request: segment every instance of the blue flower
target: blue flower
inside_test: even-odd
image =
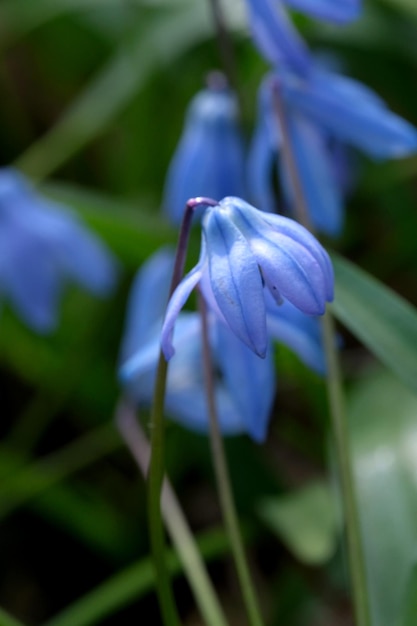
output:
[[[221,432],[227,436],[245,432],[257,441],[262,441],[265,437],[275,391],[275,380],[271,348],[265,360],[259,359],[210,313],[209,320],[209,336],[216,373],[215,394]],[[173,263],[173,255],[165,250],[154,255],[139,271],[130,294],[125,334],[122,343],[120,377],[130,396],[143,406],[151,406],[157,364],[160,348],[160,337]],[[208,433],[209,420],[204,382],[201,335],[201,322],[199,314],[187,312],[179,315],[175,331],[175,342],[180,348],[172,360],[168,373],[165,403],[167,414],[177,422],[197,432]]]
[[[192,101],[187,114],[184,131],[169,168],[165,187],[163,205],[165,211],[173,223],[179,223],[183,215],[185,204],[189,198],[202,195],[220,199],[227,195],[245,195],[245,167],[243,143],[238,123],[238,111],[236,98],[227,87],[224,78],[216,74],[209,82],[208,88],[198,93]]]
[[[374,92],[356,81],[315,66],[306,77],[287,70],[280,70],[266,77],[260,86],[258,121],[249,152],[248,167],[248,185],[251,198],[262,210],[273,211],[277,208],[272,181],[272,172],[278,161],[283,193],[290,207],[294,204],[293,189],[283,156],[283,141],[274,99],[279,96],[282,100],[288,136],[312,224],[318,230],[332,236],[338,235],[342,229],[344,217],[344,199],[349,187],[348,144],[366,152],[375,159],[405,156],[417,150],[417,130],[407,122],[389,110]]]
[[[265,287],[279,305],[284,298],[307,315],[320,315],[324,313],[326,301],[333,299],[333,271],[329,257],[317,240],[302,226],[287,218],[259,211],[239,198],[228,197],[206,210],[203,220],[202,244],[199,262],[195,267],[182,281],[170,299],[162,333],[162,347],[167,360],[173,356],[172,334],[177,316],[191,292],[198,284],[210,306],[241,341],[261,357],[265,356],[268,342],[266,314]]]
[[[312,61],[307,46],[297,32],[288,18],[285,10],[280,1],[270,0],[246,0],[249,15],[248,20],[254,42],[262,55],[273,65],[285,64],[302,73],[307,73]]]
[[[24,177],[12,169],[4,168],[0,170],[0,300],[7,299],[27,325],[39,332],[50,332],[57,324],[59,301],[66,282],[71,280],[97,295],[105,295],[111,290],[115,282],[115,263],[110,254],[96,237],[89,233],[76,217],[64,208],[42,198],[32,188]]]
[[[265,439],[275,391],[275,378],[270,341],[265,359],[261,359],[240,341],[221,320],[216,311],[212,308],[209,314],[209,336],[216,376],[215,392],[221,430],[224,435],[246,433],[258,442]],[[156,367],[160,349],[160,337],[173,263],[173,254],[167,250],[161,250],[150,258],[137,274],[129,300],[125,332],[122,343],[119,376],[129,395],[142,406],[151,406],[155,379]],[[170,362],[165,403],[167,414],[173,419],[184,426],[198,432],[207,433],[209,423],[202,360],[201,333],[201,321],[198,313],[184,312],[177,317],[174,339],[178,349]],[[304,315],[287,301],[278,308],[272,299],[267,297],[266,304],[270,336],[285,344],[295,351],[306,364],[321,373],[325,370],[319,323],[317,319]]]
[[[277,71],[277,78],[282,95],[287,108],[304,116],[334,137],[363,151],[374,159],[401,158],[417,151],[417,130],[409,123],[388,109],[384,102],[374,91],[357,81],[315,66],[306,77],[287,70]]]

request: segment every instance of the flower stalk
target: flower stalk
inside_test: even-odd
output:
[[[164,405],[168,367],[168,363],[161,352],[159,356],[151,417],[151,453],[148,476],[148,519],[151,547],[156,574],[157,591],[162,615],[165,626],[179,626],[180,622],[171,587],[165,560],[165,545],[164,532],[161,511],[161,496],[164,473],[164,450],[165,446],[164,437]],[[184,268],[189,236],[194,211],[198,206],[214,204],[212,200],[205,198],[196,198],[187,202],[182,221],[169,294],[171,296],[181,279]]]
[[[199,308],[201,316],[204,372],[210,423],[210,437],[214,467],[221,506],[225,524],[229,537],[238,577],[250,625],[255,626],[263,626],[263,621],[246,559],[231,487],[230,480],[222,438],[219,426],[215,400],[212,359],[211,358],[206,304],[203,296],[199,292]]]
[[[370,610],[367,587],[365,559],[361,537],[360,524],[355,492],[354,478],[349,445],[349,439],[339,358],[335,338],[334,322],[331,313],[327,309],[322,322],[324,345],[327,367],[326,379],[333,435],[336,451],[339,479],[344,509],[349,566],[352,588],[355,619],[357,626],[371,626]],[[279,85],[277,82],[274,86],[274,106],[282,135],[282,146],[283,156],[294,193],[294,208],[299,222],[311,231],[313,230],[310,221],[301,183],[292,149],[287,126],[285,112],[280,93]]]

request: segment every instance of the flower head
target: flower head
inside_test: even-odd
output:
[[[215,371],[215,396],[221,430],[224,435],[246,433],[258,442],[265,438],[275,392],[275,377],[270,339],[265,360],[261,359],[239,339],[221,320],[211,301],[207,301],[211,309],[209,316],[209,339]],[[121,350],[119,377],[130,396],[141,406],[151,406],[157,364],[160,348],[160,335],[173,264],[173,254],[164,248],[151,257],[142,267],[136,277],[130,294],[126,324]],[[207,433],[209,429],[209,420],[204,382],[200,315],[192,312],[182,312],[177,319],[173,341],[178,348],[169,366],[165,403],[167,414],[173,419],[184,426],[198,432]],[[306,316],[288,302],[277,308],[272,298],[266,297],[266,306],[270,337],[287,345],[308,365],[320,373],[324,372],[325,366],[318,319]]]
[[[227,86],[224,78],[216,73],[210,77],[208,87],[197,94],[190,104],[187,114],[184,131],[169,168],[165,187],[163,204],[165,212],[173,223],[179,223],[182,219],[185,203],[191,197],[202,195],[218,199],[228,195],[244,195],[245,184],[244,155],[243,143],[238,124],[238,113],[236,97]]]
[[[262,441],[265,437],[275,390],[275,380],[271,349],[265,360],[261,360],[241,342],[210,313],[209,320],[209,339],[216,371],[215,395],[222,434],[230,435],[245,432],[257,441]],[[173,264],[173,254],[166,250],[161,250],[145,263],[138,273],[130,295],[125,333],[122,344],[119,375],[129,394],[142,406],[151,406],[157,364],[160,348],[160,334]],[[199,314],[187,312],[179,315],[175,331],[175,342],[180,348],[172,359],[168,373],[165,404],[168,415],[177,422],[197,432],[208,433],[209,421],[204,380],[201,334],[201,322]]]
[[[116,273],[115,262],[103,244],[84,227],[73,214],[64,208],[44,199],[35,192],[24,177],[12,169],[4,168],[0,171],[0,299],[7,299],[26,323],[39,332],[51,331],[57,323],[59,300],[66,282],[71,279],[96,295],[106,295],[114,285]]]
[[[305,314],[312,315],[324,314],[326,301],[333,299],[333,272],[329,257],[317,240],[303,227],[292,220],[281,216],[261,212],[239,198],[226,197],[215,206],[207,209],[203,219],[202,247],[199,262],[177,287],[169,302],[162,333],[162,348],[167,359],[173,357],[172,334],[177,316],[192,290],[198,283],[206,299],[217,312],[219,318],[252,350],[260,356],[265,356],[267,348],[267,334],[265,288],[278,305],[286,299]]]
[[[286,69],[280,69],[266,76],[260,87],[258,121],[249,152],[248,165],[248,185],[251,198],[262,210],[275,211],[276,204],[271,173],[278,163],[283,193],[291,209],[294,203],[294,192],[283,154],[283,133],[273,100],[280,99],[284,113],[287,136],[298,173],[310,219],[316,229],[331,236],[337,236],[342,230],[344,215],[343,207],[351,176],[347,151],[352,147],[358,148],[377,160],[405,156],[417,150],[417,132],[415,128],[388,109],[379,97],[371,90],[358,82],[326,69],[316,64],[306,77]]]

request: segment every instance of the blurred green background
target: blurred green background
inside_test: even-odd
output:
[[[72,287],[66,291],[59,330],[47,339],[33,335],[5,305],[0,316],[0,607],[0,626],[18,624],[54,626],[160,624],[150,565],[143,482],[114,425],[113,416],[119,393],[116,372],[127,294],[134,273],[144,259],[165,242],[175,242],[176,234],[159,213],[165,172],[181,132],[184,113],[190,98],[203,86],[206,73],[222,66],[207,0],[0,0],[0,165],[15,164],[38,184],[41,192],[72,207],[107,243],[120,260],[121,276],[117,294],[102,302]],[[276,356],[279,373],[278,390],[267,443],[260,447],[243,437],[227,441],[232,478],[254,576],[269,624],[292,626],[349,626],[352,622],[340,533],[341,523],[328,461],[329,439],[324,381],[311,373],[288,351],[279,347]],[[417,481],[417,399],[383,368],[353,334],[341,327],[344,343],[343,357],[375,626],[411,626],[417,622],[399,616],[415,583]],[[330,246],[417,305],[417,158],[377,165],[357,156],[357,187],[348,201],[346,230],[341,240]],[[297,24],[314,50],[336,54],[345,72],[374,88],[396,112],[417,125],[417,6],[414,0],[366,0],[362,20],[344,29],[331,28],[296,16]],[[239,593],[221,523],[207,440],[169,423],[167,468],[198,539],[231,624],[244,624]],[[249,40],[241,1],[223,1],[234,42],[244,103],[244,130],[248,139],[254,122],[257,88],[266,67]],[[175,588],[184,625],[201,625],[188,584],[174,560]],[[198,234],[190,256],[195,259]]]

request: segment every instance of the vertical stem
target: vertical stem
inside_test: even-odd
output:
[[[193,536],[169,481],[165,478],[163,484],[161,505],[166,527],[176,547],[203,618],[209,626],[227,626],[227,622],[195,542]],[[145,435],[138,422],[133,408],[128,402],[122,400],[116,410],[116,422],[121,435],[143,474],[146,475],[148,469],[150,454],[150,447]]]
[[[371,626],[369,603],[367,588],[366,569],[360,530],[360,523],[355,494],[354,478],[351,463],[351,458],[343,389],[339,358],[335,338],[334,322],[330,312],[326,311],[322,321],[322,325],[327,367],[327,374],[326,379],[333,435],[335,444],[338,464],[339,477],[345,517],[349,566],[352,587],[355,618],[357,626]],[[273,87],[274,105],[283,139],[283,156],[293,190],[295,199],[294,206],[299,222],[312,232],[313,230],[309,218],[301,181],[298,172],[289,136],[285,112],[280,93],[279,84],[275,83]]]
[[[180,622],[170,584],[168,572],[165,561],[165,547],[164,532],[160,509],[161,493],[164,474],[164,406],[168,365],[161,351],[160,352],[157,369],[151,416],[151,454],[148,477],[148,520],[151,546],[156,574],[157,593],[164,622],[166,626],[178,626]],[[208,198],[196,198],[188,201],[185,208],[183,220],[181,226],[169,295],[170,297],[181,279],[184,268],[189,235],[193,215],[196,207],[204,205],[216,205],[216,202]]]
[[[213,460],[222,511],[226,527],[230,540],[233,555],[244,602],[249,620],[250,626],[262,626],[263,622],[247,564],[230,482],[221,432],[219,428],[217,412],[215,402],[215,394],[213,376],[213,370],[208,332],[207,311],[203,296],[199,293],[199,307],[201,315],[202,327],[203,360],[204,374],[207,397],[210,426],[210,436]]]

